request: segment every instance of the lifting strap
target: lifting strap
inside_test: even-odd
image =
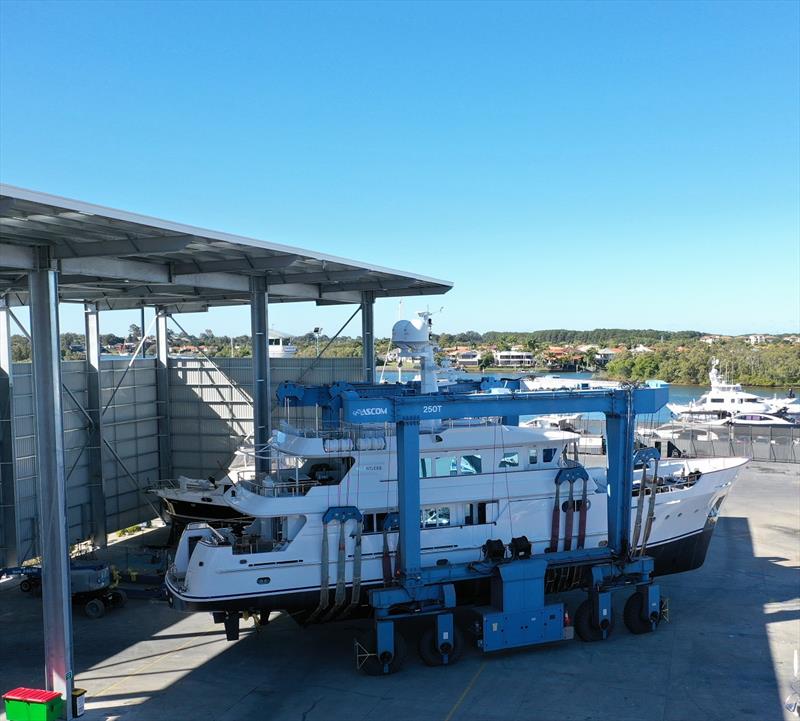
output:
[[[346,599],[346,542],[345,529],[347,521],[352,518],[362,524],[363,518],[358,508],[351,506],[331,507],[323,515],[323,533],[321,559],[321,577],[320,602],[306,622],[307,625],[316,620],[330,606],[329,577],[329,553],[328,526],[333,521],[337,521],[339,525],[339,541],[337,559],[337,578],[334,605],[321,621],[328,621],[342,608]]]
[[[561,513],[560,502],[560,486],[561,482],[560,473],[556,475],[555,484],[555,497],[552,515],[551,536],[550,545],[546,552],[557,552],[558,548],[560,529],[560,517]]]
[[[351,601],[348,607],[345,608],[340,618],[348,616],[360,604],[362,573],[362,543],[363,523],[363,519],[357,519],[354,540],[353,569],[351,596]]]
[[[392,580],[392,563],[388,540],[388,531],[384,526],[383,535],[383,543],[382,566],[383,577],[384,585],[389,585]]]
[[[658,460],[656,460],[653,478],[652,480],[648,511],[640,555],[644,555],[655,518],[655,504],[657,495],[658,481]]]
[[[574,482],[581,478],[584,482],[588,481],[588,475],[585,469],[581,466],[570,465],[559,470],[555,478],[555,497],[552,515],[552,522],[550,546],[545,551],[546,553],[557,552],[559,541],[561,508],[560,491],[560,487],[563,482],[570,482],[570,502],[574,501]],[[570,536],[569,542],[565,542],[565,550],[569,550],[571,545],[572,525],[572,518],[568,516],[568,520],[569,526],[567,530]]]
[[[579,514],[579,521],[577,545],[576,549],[583,549],[585,544],[588,507],[588,500],[587,496],[588,490],[588,479],[584,478],[582,482],[582,490]]]
[[[644,502],[647,486],[647,467],[645,463],[642,473],[642,476],[639,485],[639,490],[638,494],[635,520],[632,539],[630,544],[631,554],[635,556],[639,541],[641,531]]]
[[[657,476],[658,466],[658,462],[660,458],[660,454],[658,450],[654,448],[642,448],[634,453],[632,464],[632,468],[641,463],[643,467],[637,500],[637,505],[633,533],[631,541],[629,554],[632,559],[636,555],[642,528],[642,522],[644,505],[648,487],[647,469],[647,465],[650,460],[655,461],[655,468],[654,481]],[[651,511],[654,506],[654,496],[650,502]],[[649,537],[649,530],[645,529],[645,537]],[[655,493],[655,484],[652,492]]]
[[[321,575],[320,598],[319,604],[306,621],[306,625],[311,623],[329,606],[329,555],[328,532],[328,522],[323,522],[323,533],[321,555]]]
[[[334,604],[323,618],[323,622],[331,620],[342,608],[346,601],[346,530],[347,520],[342,518],[339,522],[339,532],[337,562],[337,574],[334,598]]]
[[[569,489],[565,522],[564,550],[566,551],[571,550],[573,534],[574,500],[574,485],[575,479],[569,479]]]
[[[389,512],[384,518],[382,531],[383,537],[383,549],[382,564],[383,580],[385,585],[389,585],[392,583],[394,576],[392,568],[392,562],[391,553],[389,545],[388,535],[391,530],[395,530],[399,528],[399,517],[397,512]],[[396,563],[399,572],[399,545],[396,554],[397,558]]]

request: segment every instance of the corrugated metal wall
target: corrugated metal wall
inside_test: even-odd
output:
[[[158,448],[155,394],[155,360],[142,358],[133,363],[103,418],[104,438],[109,441],[131,475],[123,467],[108,450],[104,448],[104,486],[109,530],[123,528],[153,515],[141,489],[158,477]],[[62,391],[67,500],[68,542],[74,543],[89,537],[91,519],[89,466],[90,455],[86,446],[89,422],[78,404],[87,408],[87,375],[84,361],[64,361],[62,365],[62,382],[70,392]],[[36,449],[33,410],[32,366],[28,363],[14,364],[14,392],[18,546],[22,559],[39,555],[37,542]],[[128,360],[104,360],[101,369],[102,401],[104,408],[123,375]]]
[[[252,359],[215,359],[214,364],[200,359],[170,358],[170,402],[173,475],[205,477],[226,467],[234,450],[252,433],[253,415],[251,401]],[[158,438],[158,406],[156,396],[156,360],[136,358],[125,375],[128,359],[102,359],[100,384],[103,409],[113,399],[102,419],[103,435],[119,457],[103,447],[103,469],[108,531],[117,530],[154,517],[152,501],[142,490],[159,477]],[[65,459],[67,475],[68,539],[71,544],[86,539],[91,533],[90,455],[86,448],[89,424],[78,404],[87,407],[87,375],[84,361],[62,362],[62,380],[71,393],[63,392]],[[15,432],[18,548],[21,560],[39,555],[37,540],[36,455],[31,363],[18,363],[14,365],[14,428]],[[305,385],[362,380],[361,358],[336,359],[271,359],[272,398],[279,382],[300,379]],[[283,409],[274,408],[276,423]]]
[[[107,448],[103,448],[103,473],[106,502],[107,528],[111,531],[127,527],[154,516],[149,502],[153,500],[142,491],[159,478],[158,438],[158,406],[156,400],[156,360],[149,359],[136,359],[126,374],[127,360],[102,360],[101,365],[101,390],[102,408],[106,407],[116,386],[122,382],[102,418],[103,437],[114,449],[119,459]]]
[[[171,436],[173,475],[186,475],[192,477],[206,477],[227,467],[233,452],[253,431],[252,386],[252,358],[214,358],[214,365],[205,360],[194,358],[170,358],[170,386]],[[271,386],[270,397],[274,399],[277,386],[283,381],[301,379],[302,384],[315,385],[332,383],[336,381],[360,381],[362,377],[361,358],[323,358],[316,361],[306,358],[287,359],[271,359]],[[273,405],[274,424],[283,416],[283,409]]]

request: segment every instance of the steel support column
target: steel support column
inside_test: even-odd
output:
[[[45,684],[47,689],[61,692],[65,700],[66,717],[71,720],[71,699],[73,684],[72,636],[69,557],[67,537],[64,446],[61,388],[61,363],[59,334],[57,273],[50,269],[45,249],[40,249],[39,269],[31,272],[29,276],[35,418],[38,486],[37,491],[39,519],[39,544],[42,563],[43,624],[45,651]]]
[[[635,415],[607,414],[606,420],[608,470],[608,491],[609,495],[607,503],[608,521],[608,546],[624,556],[628,550],[631,532],[631,505],[633,474],[632,462],[634,451],[633,429],[635,425]]]
[[[99,311],[96,303],[86,303],[84,307],[85,315],[86,378],[87,382],[87,410],[92,422],[88,430],[89,436],[87,447],[89,454],[89,465],[88,469],[91,504],[91,535],[93,543],[104,548],[107,544],[106,505],[104,489],[102,419],[101,407],[102,399],[100,364],[101,345],[99,326]]]
[[[15,566],[25,559],[20,559],[17,542],[18,534],[16,515],[16,468],[13,385],[13,362],[11,344],[11,313],[5,298],[0,298],[0,512],[0,524],[2,528],[2,551],[0,561],[4,566]]]
[[[270,375],[268,339],[268,293],[265,277],[252,277],[250,282],[251,292],[251,329],[253,352],[253,390],[254,412],[254,443],[257,448],[263,448],[268,442],[271,432]],[[263,473],[269,471],[269,461],[264,453],[257,453],[256,458],[256,473]]]
[[[420,569],[421,557],[420,508],[420,488],[419,473],[420,465],[419,442],[420,421],[397,421],[398,509],[399,531],[398,549],[400,557],[400,568],[406,579],[417,574]]]
[[[156,398],[158,413],[159,470],[161,479],[168,479],[172,477],[171,427],[171,420],[169,390],[169,344],[167,331],[169,315],[163,307],[159,307],[157,311],[156,330],[157,361],[156,380]]]
[[[363,362],[363,377],[365,382],[374,384],[375,364],[374,314],[375,293],[370,291],[366,291],[361,294],[362,298],[361,309],[362,333],[362,338],[363,350],[362,354]]]

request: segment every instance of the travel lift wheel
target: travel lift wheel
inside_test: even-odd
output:
[[[594,614],[593,603],[591,599],[585,599],[578,607],[575,613],[573,624],[576,632],[580,639],[586,642],[601,641],[608,637],[614,629],[614,618],[612,614],[600,624],[595,621]]]
[[[436,627],[434,626],[424,631],[418,643],[418,652],[424,663],[429,666],[449,665],[455,664],[463,654],[464,644],[463,636],[457,627],[453,626],[453,634],[452,643],[444,642],[441,646],[437,646],[436,639]]]
[[[374,629],[357,634],[355,641],[356,663],[357,669],[370,676],[377,676],[384,675],[385,659],[380,659],[376,653],[377,643],[377,635]],[[395,630],[394,635],[394,654],[385,666],[389,667],[386,673],[391,674],[399,670],[402,666],[407,654],[407,645],[404,637],[399,631]]]
[[[645,594],[637,590],[627,600],[624,607],[623,617],[625,625],[632,634],[642,634],[649,633],[655,630],[664,614],[665,608],[665,601],[661,598],[659,614],[653,613],[650,618],[644,618],[643,613],[646,602]]]

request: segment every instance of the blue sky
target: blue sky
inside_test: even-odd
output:
[[[184,222],[291,244],[455,281],[456,289],[444,297],[406,300],[404,312],[445,305],[438,330],[624,327],[691,328],[719,332],[796,332],[800,326],[800,8],[797,2],[627,3],[220,3],[18,2],[0,1],[0,178],[3,182]],[[319,324],[332,333],[352,310],[294,304],[271,308],[271,324],[298,334]],[[248,311],[239,308],[180,318],[188,330],[249,331]],[[399,310],[393,299],[376,304],[376,333],[386,335]],[[137,314],[107,314],[106,329],[126,328]],[[81,313],[77,308],[64,310],[61,329],[80,329]]]

